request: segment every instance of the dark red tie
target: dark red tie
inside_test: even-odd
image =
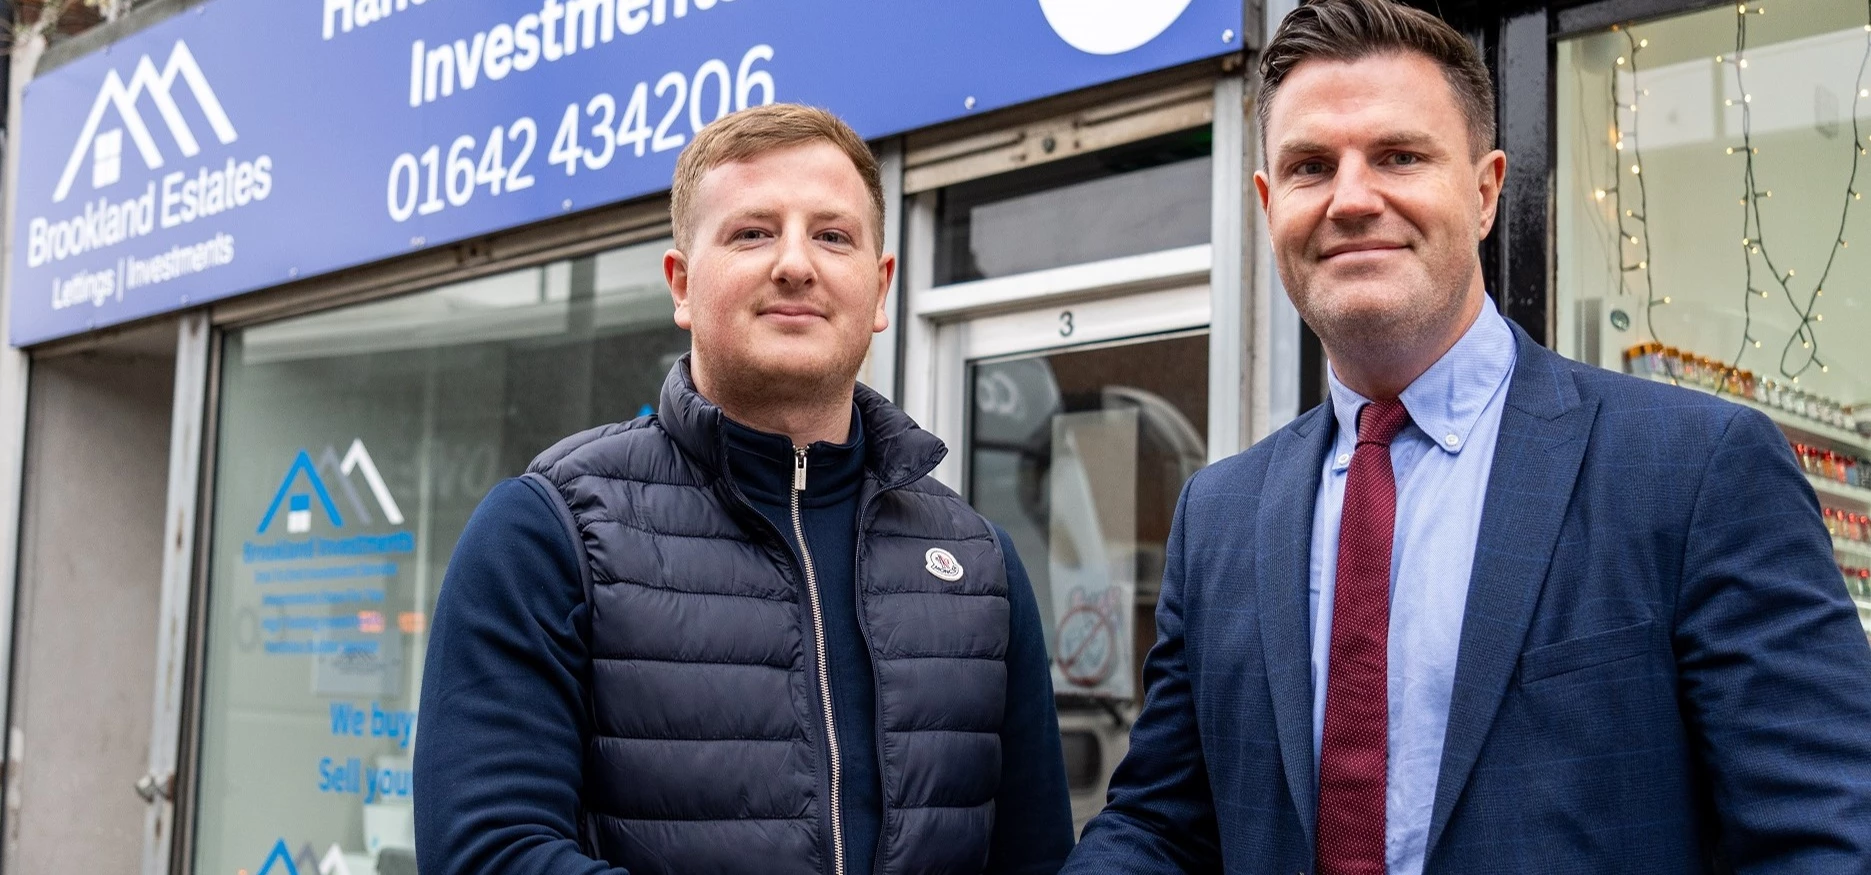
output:
[[[1325,715],[1320,754],[1317,863],[1318,875],[1385,875],[1388,702],[1387,665],[1391,560],[1395,526],[1396,486],[1388,446],[1409,419],[1400,400],[1370,403],[1360,412],[1357,443],[1349,469],[1342,510],[1328,668]]]

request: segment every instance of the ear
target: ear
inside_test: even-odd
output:
[[[883,254],[879,260],[878,268],[876,304],[873,323],[873,333],[882,332],[889,327],[888,293],[897,267],[897,257],[892,254]]]
[[[1256,190],[1258,194],[1263,213],[1267,212],[1270,198],[1270,180],[1266,170],[1257,170],[1253,177]]]
[[[678,249],[671,248],[663,255],[663,266],[666,282],[670,290],[675,309],[674,322],[680,328],[687,330],[692,329],[692,317],[689,306],[690,298],[689,275],[686,255]]]
[[[1496,217],[1506,169],[1506,154],[1497,148],[1484,156],[1476,166],[1480,212],[1479,237],[1484,238],[1489,234]]]

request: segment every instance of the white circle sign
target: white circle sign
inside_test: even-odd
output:
[[[1192,0],[1039,0],[1044,15],[1056,33],[1070,45],[1089,54],[1104,55],[1118,54],[1138,48],[1159,36],[1180,17]]]

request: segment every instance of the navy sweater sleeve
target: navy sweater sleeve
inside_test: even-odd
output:
[[[435,612],[422,687],[414,769],[416,850],[423,870],[458,875],[551,873],[555,875],[629,875],[583,854],[577,841],[584,742],[589,730],[582,681],[589,671],[589,655],[578,631],[585,611],[577,549],[560,517],[556,498],[532,481],[521,479],[498,483],[473,514],[449,563]]]
[[[1006,707],[1002,733],[1003,773],[996,801],[996,821],[987,871],[996,875],[1053,875],[1060,869],[1073,846],[1072,818],[1049,664],[1037,602],[1030,581],[1007,533],[995,526],[1006,560],[1010,607],[1010,641],[1006,659],[1008,675]]]

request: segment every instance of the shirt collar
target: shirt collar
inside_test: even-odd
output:
[[[1480,312],[1456,344],[1404,390],[1400,397],[1411,419],[1405,431],[1415,427],[1445,452],[1455,456],[1469,444],[1469,438],[1486,407],[1507,381],[1517,359],[1514,336],[1490,299],[1485,299]],[[1371,401],[1340,382],[1328,363],[1327,376],[1334,414],[1339,428],[1339,450],[1333,469],[1343,469],[1349,465],[1348,447],[1355,445],[1358,412]]]

